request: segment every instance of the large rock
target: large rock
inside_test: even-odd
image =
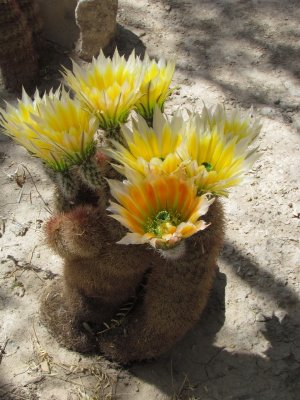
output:
[[[106,48],[114,39],[116,32],[116,19],[118,4],[118,0],[79,0],[75,12],[76,22],[80,29],[80,38],[77,47],[80,57],[88,61],[92,59],[93,56],[97,56],[101,48]]]

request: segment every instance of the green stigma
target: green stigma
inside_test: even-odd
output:
[[[144,224],[144,229],[145,233],[151,233],[160,238],[166,233],[168,232],[168,229],[170,225],[175,226],[175,227],[179,225],[181,221],[181,216],[178,212],[174,211],[161,210],[153,217],[148,219],[145,225]]]
[[[209,162],[204,162],[200,165],[203,165],[207,171],[208,172],[212,171],[213,169],[212,163],[211,165]]]
[[[156,216],[155,219],[158,221],[163,221],[161,222],[166,221],[164,222],[169,221],[170,221],[170,217],[171,217],[169,212],[165,210],[162,210],[164,211],[160,211]]]

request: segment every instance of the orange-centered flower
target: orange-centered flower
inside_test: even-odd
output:
[[[117,243],[124,244],[137,244],[150,243],[153,247],[166,250],[178,245],[182,239],[189,237],[199,231],[204,229],[209,225],[199,218],[207,212],[209,206],[214,200],[208,200],[206,196],[197,197],[197,188],[194,184],[193,179],[185,180],[175,175],[165,175],[131,182],[127,181],[122,182],[115,180],[109,181],[112,196],[120,203],[111,202],[109,209],[112,213],[112,217],[114,218],[131,231],[122,239]]]

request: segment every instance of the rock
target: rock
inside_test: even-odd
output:
[[[299,218],[300,216],[300,204],[293,204],[293,216]]]
[[[14,232],[16,236],[25,236],[29,229],[29,225],[20,225],[22,226],[18,226],[18,227]]]
[[[265,116],[269,116],[274,114],[274,110],[270,107],[263,107],[262,109],[261,107],[260,113]]]
[[[100,49],[106,48],[114,39],[116,32],[116,19],[118,4],[118,0],[79,0],[75,12],[76,23],[80,29],[80,37],[77,46],[77,50],[81,58],[90,61],[93,56],[98,56]]]
[[[279,310],[276,310],[274,314],[278,319],[280,323],[288,316],[288,314],[285,310],[281,309],[277,309]]]

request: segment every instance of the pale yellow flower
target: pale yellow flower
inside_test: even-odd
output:
[[[202,112],[201,116],[201,120],[203,125],[203,130],[212,130],[217,127],[218,132],[222,132],[229,141],[231,138],[236,137],[238,141],[243,140],[250,144],[255,140],[258,135],[260,131],[262,126],[258,119],[251,119],[252,109],[243,117],[240,111],[236,109],[232,111],[226,111],[224,107],[220,103],[213,109],[209,109],[204,106]]]
[[[63,73],[66,82],[86,108],[98,118],[100,127],[105,130],[110,130],[118,128],[120,123],[124,123],[127,119],[129,113],[140,96],[140,87],[143,71],[143,66],[141,60],[137,57],[133,51],[127,61],[116,50],[112,59],[105,57],[102,50],[97,58],[94,58],[92,62],[82,67],[73,62],[73,71],[65,69]]]
[[[24,124],[24,126],[29,124],[33,126],[37,126],[34,118],[38,116],[39,112],[39,106],[46,103],[47,98],[59,98],[60,88],[54,92],[51,89],[49,95],[44,94],[41,98],[38,91],[35,92],[33,99],[31,99],[23,88],[22,91],[22,98],[17,100],[17,106],[14,106],[6,102],[6,110],[1,108],[0,111],[1,124],[5,131],[5,133],[14,138],[18,142],[24,139],[22,135],[20,135],[20,129]]]
[[[26,148],[28,152],[34,156],[44,160],[47,164],[52,166],[56,165],[57,167],[65,165],[63,159],[63,155],[61,151],[56,151],[56,156],[54,159],[51,151],[53,146],[47,144],[42,140],[39,139],[36,133],[36,129],[38,129],[38,125],[35,119],[39,114],[39,105],[47,101],[47,96],[46,94],[42,98],[36,90],[33,100],[28,96],[24,89],[22,91],[22,99],[18,101],[17,107],[7,103],[6,110],[0,108],[0,123],[2,126],[2,132],[15,140],[19,144]],[[59,91],[54,92],[56,93],[50,92],[49,97],[59,97]]]
[[[186,180],[182,179],[174,175],[164,175],[159,177],[144,179],[131,182],[127,181],[122,182],[114,180],[109,181],[112,196],[119,202],[116,203],[112,201],[108,210],[112,212],[111,216],[131,231],[122,239],[117,243],[124,244],[137,244],[150,243],[153,247],[163,249],[169,249],[179,244],[184,239],[191,236],[201,230],[205,229],[208,225],[200,217],[206,214],[209,206],[214,200],[208,200],[206,196],[197,197],[197,188],[194,184],[194,179]]]
[[[221,132],[215,127],[210,130],[204,130],[200,116],[197,114],[191,118],[187,136],[186,145],[182,153],[182,159],[190,159],[190,162],[186,164],[185,168],[188,176],[197,176],[195,183],[197,184],[199,193],[204,193],[209,192],[218,195],[227,195],[229,188],[238,184],[242,181],[243,176],[250,168],[258,156],[255,149],[249,149],[247,140],[239,140],[238,136],[228,137],[222,130]]]
[[[145,66],[145,70],[140,90],[142,95],[136,104],[136,109],[138,113],[144,117],[149,125],[151,126],[155,107],[158,106],[162,112],[163,110],[165,101],[171,92],[170,87],[175,68],[175,61],[172,60],[167,62],[161,58],[157,63],[155,60],[150,60],[148,56],[146,55],[143,61]]]
[[[170,121],[162,113],[157,106],[154,111],[153,128],[149,127],[144,119],[139,114],[136,119],[132,119],[132,129],[124,125],[121,128],[126,143],[126,147],[115,141],[113,141],[114,148],[106,150],[106,154],[122,165],[115,166],[118,171],[126,176],[127,167],[139,172],[145,176],[150,173],[156,175],[162,173],[172,173],[177,169],[181,162],[178,150],[182,143],[185,133],[185,125],[182,116],[178,113],[174,115]]]
[[[140,116],[132,123],[132,129],[123,125],[122,130],[126,143],[126,147],[118,143],[113,142],[115,148],[106,150],[108,155],[119,164],[113,166],[130,180],[134,174],[141,179],[147,176],[154,176],[170,174],[188,178],[194,177],[198,188],[199,194],[210,193],[217,195],[227,195],[229,188],[238,184],[242,181],[243,177],[258,156],[255,148],[250,150],[248,137],[244,139],[236,135],[227,134],[216,126],[204,129],[202,117],[198,114],[191,115],[188,121],[184,121],[180,114],[175,115],[170,122],[166,118],[158,108],[155,109],[153,128],[148,127],[144,119]]]
[[[17,142],[27,149],[32,155],[41,159],[51,168],[58,171],[66,170],[70,166],[74,164],[79,164],[88,158],[95,149],[94,135],[98,125],[88,112],[83,110],[79,101],[73,100],[69,97],[69,94],[64,91],[57,90],[55,93],[46,94],[41,98],[37,91],[32,101],[24,91],[22,100],[19,100],[18,107],[8,105],[6,111],[1,110],[1,117],[0,121],[3,127],[3,132],[11,137]]]

